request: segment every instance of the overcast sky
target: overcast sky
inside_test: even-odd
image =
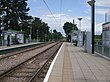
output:
[[[73,21],[74,18],[76,25],[77,23],[78,29],[79,27],[79,23],[78,18],[80,17],[82,18],[81,29],[83,31],[91,31],[91,8],[87,3],[88,0],[45,0],[50,9],[52,13],[52,15],[49,11],[47,7],[43,1],[44,0],[28,0],[28,7],[30,7],[29,15],[31,15],[35,17],[38,17],[42,19],[42,21],[47,22],[50,27],[50,29],[55,29],[60,32],[64,35],[65,35],[63,29],[63,25],[66,21],[71,22]],[[102,24],[103,24],[105,20],[104,18],[105,13],[106,13],[110,12],[110,0],[96,0],[96,5],[95,9],[96,7],[95,16],[96,14],[95,18],[96,22],[95,20],[95,28],[96,34],[100,34],[102,31]],[[110,15],[109,13],[107,17],[107,21],[109,21],[110,19]]]

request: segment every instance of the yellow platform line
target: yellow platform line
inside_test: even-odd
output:
[[[63,65],[63,69],[62,82],[74,82],[73,77],[72,65],[71,64],[69,52],[67,47],[68,47],[66,43],[65,45],[65,49],[64,56]]]

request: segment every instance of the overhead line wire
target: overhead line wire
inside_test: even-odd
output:
[[[62,0],[60,0],[60,26],[62,29],[62,23],[61,25],[62,21],[61,19],[62,11]],[[61,28],[63,34],[63,32],[64,32]]]
[[[60,28],[61,26],[61,20],[62,8],[62,0],[60,0]]]
[[[56,19],[53,14],[45,0],[43,0],[43,1],[51,14],[57,24],[60,26],[58,22],[57,23]]]
[[[56,20],[56,19],[48,5],[46,1],[44,0],[43,1],[51,14],[54,19],[56,23],[56,25],[57,23],[60,28],[61,26],[61,19],[62,7],[62,0],[60,2],[60,25]],[[63,30],[61,28],[61,30],[63,34]]]

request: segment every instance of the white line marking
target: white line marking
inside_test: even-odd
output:
[[[65,43],[63,43],[58,52],[51,64],[49,69],[46,75],[46,77],[45,77],[43,82],[48,82],[48,80],[52,71],[53,67],[58,56],[64,44]]]
[[[99,53],[95,52],[96,54],[106,59],[110,60],[110,58],[103,55]]]

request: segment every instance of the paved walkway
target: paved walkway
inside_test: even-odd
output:
[[[38,44],[42,42],[32,42],[32,43],[20,44],[16,45],[4,46],[0,46],[0,50],[3,50],[13,48],[26,46],[31,45]]]
[[[107,60],[97,55],[96,54],[92,55],[88,53],[85,53],[83,48],[77,47],[74,46],[69,43],[64,43],[64,44],[59,53],[57,58],[56,59],[56,60],[50,73],[50,77],[48,73],[44,81],[45,82],[110,82],[110,61]],[[45,80],[48,79],[48,81]],[[48,72],[49,74],[49,71]]]

